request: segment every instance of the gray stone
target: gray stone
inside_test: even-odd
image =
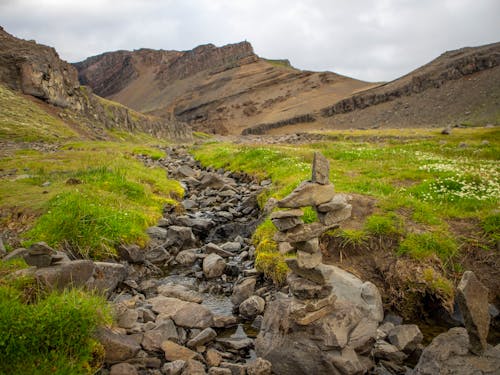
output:
[[[105,352],[105,360],[109,363],[122,362],[135,357],[138,352],[139,352],[140,348],[139,344],[131,337],[126,335],[116,333],[107,328],[100,328],[96,334],[98,341],[103,345]]]
[[[206,375],[204,364],[194,359],[190,359],[186,361],[186,365],[183,370],[181,374],[184,375]]]
[[[299,266],[296,258],[287,258],[286,262],[290,269],[299,276],[308,280],[314,282],[318,284],[323,285],[327,284],[333,272],[331,266],[327,266],[323,264],[319,264],[319,265],[313,268],[309,269],[304,269]]]
[[[324,155],[319,152],[315,152],[314,155],[312,167],[312,182],[320,184],[325,185],[329,184],[329,161]]]
[[[188,250],[183,250],[179,252],[175,258],[175,259],[180,265],[185,266],[190,266],[194,264],[198,258],[197,254],[196,253],[196,249],[186,249]]]
[[[162,240],[166,240],[167,236],[167,230],[164,228],[153,226],[154,227],[149,227],[146,231],[147,234],[152,238]]]
[[[236,241],[231,241],[225,243],[220,246],[223,250],[233,253],[236,253],[240,251],[241,249],[241,243]]]
[[[347,219],[351,216],[352,208],[353,207],[349,204],[348,203],[345,207],[339,210],[327,212],[328,213],[318,213],[318,218],[321,223],[327,226],[337,224]]]
[[[294,250],[294,247],[288,242],[279,242],[278,245],[278,250],[280,254],[284,255]]]
[[[216,341],[224,346],[229,349],[238,350],[253,347],[253,340],[249,338],[243,337],[239,337],[235,338],[217,338]]]
[[[137,310],[128,308],[124,303],[118,303],[114,305],[115,316],[118,326],[127,329],[132,328],[137,322],[139,314]]]
[[[220,277],[224,272],[226,265],[224,259],[220,256],[214,253],[213,253],[205,257],[203,261],[203,270],[205,277],[209,278],[213,278]]]
[[[214,173],[204,173],[200,180],[200,188],[204,189],[209,187],[217,189],[218,188],[222,188],[225,184],[224,179],[220,176]]]
[[[257,357],[257,359],[247,364],[247,375],[271,375],[272,366],[270,362],[262,358]]]
[[[144,332],[143,338],[141,344],[144,349],[150,351],[159,351],[161,348],[161,344],[165,341],[170,340],[174,342],[178,342],[179,338],[177,330],[172,320],[170,319],[166,319],[157,325],[155,329],[148,331]]]
[[[27,264],[31,266],[34,266],[38,268],[41,268],[50,266],[52,262],[52,255],[47,254],[33,255],[30,253],[28,253],[24,255],[24,259]]]
[[[348,346],[358,352],[365,352],[365,349],[369,349],[375,341],[377,336],[377,332],[378,322],[369,318],[364,317],[360,321],[356,326],[349,336]]]
[[[244,300],[239,306],[239,313],[245,318],[250,320],[255,318],[255,317],[263,312],[265,307],[265,303],[264,299],[258,296],[254,295]]]
[[[1,259],[6,262],[11,260],[14,259],[23,259],[25,255],[27,255],[29,251],[28,249],[24,248],[18,248],[8,253]]]
[[[110,370],[110,375],[138,375],[137,369],[132,365],[128,363],[120,363],[112,366]]]
[[[147,300],[152,306],[152,310],[158,314],[162,314],[162,318],[166,319],[170,318],[180,309],[184,307],[191,302],[183,301],[177,298],[166,297],[162,296],[157,296]]]
[[[232,373],[231,369],[227,368],[216,367],[212,367],[211,369],[210,367],[208,374],[211,375],[232,375]]]
[[[288,210],[284,210],[276,211],[271,213],[270,218],[271,220],[276,219],[281,219],[293,217],[298,218],[296,217],[301,217],[305,214],[304,213],[301,209],[292,209]]]
[[[204,345],[208,343],[217,337],[217,335],[216,331],[211,328],[207,328],[198,333],[197,335],[187,342],[187,346],[191,348],[196,348],[196,347]]]
[[[6,249],[4,245],[2,237],[0,235],[0,258],[4,257],[7,253]]]
[[[182,371],[186,365],[186,361],[182,360],[175,360],[171,362],[169,362],[164,364],[161,370],[163,374],[168,375],[181,375]]]
[[[185,302],[185,305],[174,314],[173,319],[176,325],[183,327],[190,328],[197,328],[204,329],[211,326],[213,323],[213,313],[206,307],[202,305],[194,303],[189,302]]]
[[[253,294],[255,290],[255,285],[257,281],[255,277],[249,277],[251,278],[244,279],[238,284],[234,286],[233,290],[233,294],[231,296],[231,302],[237,306]]]
[[[407,355],[401,351],[395,346],[388,343],[382,340],[376,342],[372,351],[373,357],[380,359],[384,359],[400,364],[407,358]]]
[[[214,315],[213,320],[213,327],[220,328],[224,328],[233,327],[238,324],[238,318],[232,315]]]
[[[145,258],[145,253],[138,245],[132,244],[128,244],[130,245],[122,245],[118,246],[118,253],[121,259],[131,263],[140,263],[144,262]]]
[[[192,218],[188,216],[180,216],[175,218],[176,225],[178,225],[192,228],[193,232],[199,234],[206,234],[208,230],[216,224],[210,219],[200,218]]]
[[[278,230],[279,231],[286,231],[293,228],[297,227],[299,225],[303,224],[303,222],[301,218],[297,217],[286,217],[284,218],[280,218],[272,219],[272,221],[275,226]]]
[[[316,207],[316,208],[319,213],[326,213],[332,211],[336,211],[341,210],[347,206],[348,205],[347,196],[343,194],[336,194],[330,201],[320,205]]]
[[[226,362],[221,362],[220,366],[223,368],[231,369],[230,370],[232,375],[246,375],[246,369],[244,365],[236,363]]]
[[[188,302],[201,303],[203,300],[203,295],[196,291],[192,290],[185,286],[178,284],[165,284],[158,287],[158,293],[164,296],[169,297],[177,298]]]
[[[388,339],[390,343],[394,345],[400,350],[404,352],[409,353],[413,352],[421,342],[423,340],[423,336],[420,330],[417,325],[413,324],[404,324],[406,325],[395,326],[388,334]]]
[[[171,256],[167,250],[160,246],[158,246],[151,249],[147,250],[145,256],[148,261],[155,264],[164,263],[172,258],[171,257]]]
[[[286,197],[277,202],[278,207],[285,208],[297,208],[311,206],[317,206],[331,200],[335,196],[334,186],[331,184],[323,185],[307,181],[303,182]]]
[[[89,260],[78,260],[76,261],[63,263],[59,265],[41,268],[37,269],[35,272],[35,277],[40,284],[49,289],[56,289],[61,290],[70,287],[80,287],[85,285],[93,275],[95,266],[93,262]]]
[[[196,245],[196,239],[190,227],[188,227],[173,225],[167,229],[167,246],[173,246],[180,249],[185,249]]]
[[[469,334],[470,342],[470,350],[476,354],[482,354],[487,347],[487,339],[490,321],[490,316],[488,310],[488,290],[477,278],[474,273],[470,271],[465,271],[457,289],[457,300],[465,322],[465,326]]]
[[[332,291],[332,287],[330,284],[322,285],[316,283],[309,280],[303,278],[293,273],[288,275],[287,280],[290,290],[294,296],[300,299],[319,299],[327,297]]]
[[[296,250],[312,254],[320,251],[319,246],[319,237],[315,237],[307,241],[297,242],[293,243],[292,245]]]
[[[337,228],[338,224],[326,226],[321,223],[316,222],[309,224],[299,225],[291,229],[286,232],[276,232],[273,238],[276,242],[291,242],[291,243],[308,241],[309,240],[319,236],[325,232],[331,229]]]
[[[198,354],[190,349],[180,345],[170,340],[166,340],[161,344],[161,348],[165,354],[165,359],[169,361],[175,361],[179,360],[186,361],[190,359],[198,358]]]
[[[29,253],[32,255],[55,255],[56,251],[45,243],[46,242],[39,242],[32,244],[29,248]]]
[[[322,261],[322,256],[321,252],[309,253],[301,251],[297,251],[297,261],[298,267],[307,269],[311,269],[319,265]]]
[[[177,175],[180,175],[186,177],[196,177],[198,173],[193,169],[190,167],[186,165],[182,165],[184,166],[180,166],[176,171]]]
[[[231,252],[223,249],[219,246],[210,242],[203,247],[204,253],[209,254],[214,253],[222,257],[227,258],[236,255]]]
[[[124,265],[116,263],[102,262],[95,262],[94,264],[95,266],[92,279],[87,283],[87,288],[94,290],[96,290],[109,296],[114,290],[120,282],[124,281],[128,275],[127,269]]]
[[[366,374],[367,370],[360,361],[357,354],[352,348],[347,347],[339,351],[336,350],[328,352],[326,356],[332,363],[335,367],[342,374],[346,374],[359,375]]]

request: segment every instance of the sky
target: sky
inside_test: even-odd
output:
[[[331,71],[367,81],[389,81],[407,73],[447,51],[467,46],[476,46],[500,41],[500,0],[177,0],[0,0],[0,24],[8,32],[20,38],[29,39],[55,47],[61,57],[70,62],[76,62],[100,53],[122,49],[130,50],[142,48],[173,50],[189,50],[199,45],[210,43],[220,46],[245,40],[251,42],[258,56],[273,59],[288,59],[295,68],[317,71]]]

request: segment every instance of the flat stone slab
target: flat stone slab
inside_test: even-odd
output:
[[[292,209],[288,210],[284,210],[278,211],[273,212],[270,216],[270,219],[279,219],[291,217],[301,217],[305,214],[304,213],[301,209]]]
[[[331,200],[335,194],[334,186],[332,184],[324,185],[307,181],[303,182],[293,191],[288,196],[277,202],[278,207],[285,208],[297,208],[311,206],[317,206]]]
[[[272,238],[277,242],[303,242],[318,237],[322,234],[327,231],[338,227],[340,225],[336,224],[327,226],[321,223],[315,222],[315,223],[300,225],[286,232],[277,232]]]

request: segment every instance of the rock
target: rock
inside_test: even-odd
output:
[[[118,253],[121,259],[122,259],[130,263],[140,263],[144,262],[145,258],[145,252],[138,246],[134,244],[130,244],[128,245],[122,245],[118,246]]]
[[[486,350],[482,356],[471,355],[469,352],[469,336],[465,328],[457,327],[435,337],[427,348],[425,348],[412,374],[412,375],[418,375],[451,374],[461,375],[476,374],[491,375],[500,373],[500,346]]]
[[[469,334],[470,342],[470,350],[474,353],[480,355],[487,347],[487,339],[490,321],[490,316],[488,310],[488,290],[477,278],[474,273],[470,271],[465,271],[457,289],[457,299],[465,324],[465,326]]]
[[[206,307],[202,305],[190,302],[185,302],[185,305],[174,314],[173,319],[176,325],[183,327],[190,328],[197,328],[204,329],[211,326],[213,323],[213,313]]]
[[[301,217],[305,214],[304,213],[301,209],[292,209],[288,210],[284,210],[276,211],[271,213],[270,218],[271,220],[275,219],[294,218]]]
[[[406,353],[410,353],[414,351],[423,339],[423,335],[417,325],[413,324],[406,324],[394,327],[388,334],[388,339],[390,343],[394,345],[400,350]]]
[[[183,176],[186,177],[196,177],[198,173],[193,169],[190,167],[186,165],[181,165],[176,171],[177,175]]]
[[[238,318],[232,315],[214,315],[213,322],[213,327],[220,328],[226,328],[235,326],[238,322]]]
[[[233,374],[231,370],[232,369],[226,368],[216,367],[212,367],[211,369],[210,367],[208,374],[211,375],[231,375]]]
[[[153,226],[154,227],[149,227],[146,231],[146,232],[151,238],[161,240],[166,240],[167,236],[167,230],[164,228]]]
[[[4,257],[7,253],[6,249],[4,245],[2,237],[0,235],[0,258]]]
[[[170,318],[177,313],[177,311],[181,309],[191,302],[183,301],[177,298],[166,297],[162,296],[158,296],[149,299],[146,301],[152,305],[152,310],[157,313],[162,315],[164,319]]]
[[[29,254],[25,254],[23,258],[28,265],[38,267],[36,268],[41,268],[50,266],[52,262],[52,256],[47,254],[35,255],[28,253]]]
[[[312,182],[320,184],[325,185],[329,184],[329,162],[327,158],[319,152],[315,152],[314,155],[312,169]]]
[[[328,352],[327,359],[329,359],[335,368],[339,370],[341,374],[347,374],[358,375],[365,374],[367,370],[360,361],[357,354],[352,348],[347,347],[339,351],[334,351]]]
[[[192,290],[185,286],[177,284],[165,284],[158,287],[158,293],[164,296],[169,297],[177,298],[188,302],[201,303],[203,300],[203,295],[196,291]]]
[[[96,334],[98,341],[103,345],[105,352],[105,360],[109,363],[122,362],[135,357],[135,355],[139,352],[140,348],[139,344],[131,337],[126,335],[115,333],[107,328],[99,328]]]
[[[196,245],[196,239],[190,227],[186,227],[182,226],[172,225],[167,230],[167,246],[171,246],[175,247],[179,249],[185,249]]]
[[[246,375],[246,369],[244,365],[235,363],[227,362],[222,362],[220,366],[223,368],[229,369],[230,370],[232,375]]]
[[[247,375],[271,375],[272,366],[270,362],[262,358],[257,358],[257,359],[251,362],[247,365]]]
[[[141,344],[144,349],[150,351],[160,351],[162,343],[168,340],[175,342],[179,342],[179,338],[177,330],[172,320],[167,318],[157,325],[155,329],[148,331],[144,332],[143,338]]]
[[[181,374],[184,375],[206,375],[205,369],[204,365],[200,362],[196,360],[192,359],[186,360],[186,364]]]
[[[279,242],[278,245],[278,250],[280,254],[284,255],[294,250],[294,248],[290,243],[286,242]]]
[[[217,335],[216,331],[211,328],[207,328],[198,333],[197,335],[187,342],[187,346],[190,348],[196,348],[196,347],[204,345],[209,342],[213,340]]]
[[[330,226],[326,226],[321,223],[315,222],[310,224],[299,225],[286,232],[276,232],[272,238],[277,242],[291,242],[291,243],[308,241],[309,240],[318,237],[323,233],[331,229],[338,227],[338,224],[334,224]]]
[[[206,362],[209,367],[218,367],[222,360],[222,356],[220,354],[217,350],[210,348],[212,349],[208,349],[205,355]]]
[[[226,258],[234,256],[235,255],[231,252],[223,249],[217,245],[212,243],[208,243],[203,247],[204,253],[209,254],[214,253],[222,257]]]
[[[286,197],[277,202],[278,207],[285,208],[297,208],[311,206],[317,206],[331,200],[335,196],[334,186],[331,184],[323,185],[312,182],[307,181],[303,182]]]
[[[221,246],[222,249],[229,252],[233,254],[239,252],[241,249],[241,243],[236,241],[231,241],[223,244]]]
[[[23,259],[25,255],[27,255],[29,251],[28,249],[24,248],[18,248],[6,254],[2,259],[2,260],[6,262],[11,260],[14,259]]]
[[[445,128],[441,131],[442,136],[443,135],[450,135],[451,133],[451,128],[449,127],[447,127]]]
[[[287,278],[288,284],[293,295],[300,299],[319,299],[324,298],[328,296],[332,290],[332,286],[330,284],[322,285],[316,283],[301,277],[293,273],[291,273]]]
[[[96,290],[107,295],[108,296],[112,293],[119,283],[125,280],[128,274],[126,267],[122,264],[105,262],[94,262],[95,266],[92,279],[87,283],[87,288],[92,290]]]
[[[162,374],[169,375],[181,375],[182,371],[186,365],[186,361],[182,360],[175,360],[171,362],[169,362],[164,364],[162,368]]]
[[[112,366],[110,370],[110,375],[138,375],[137,369],[132,365],[128,363],[120,363]]]
[[[313,268],[319,265],[322,261],[322,256],[321,252],[309,253],[301,251],[297,251],[297,261],[298,267],[302,268],[309,269]]]
[[[115,316],[118,326],[127,329],[131,328],[137,323],[138,315],[138,311],[134,309],[129,309],[124,303],[119,303],[114,305]]]
[[[38,282],[42,284],[45,287],[52,290],[55,289],[62,290],[69,287],[79,287],[84,286],[93,275],[95,266],[93,262],[89,260],[78,260],[76,261],[68,262],[53,266],[41,268],[37,269],[34,275]]]
[[[29,247],[29,251],[30,255],[55,255],[56,251],[45,243],[46,242],[38,242],[33,244]]]
[[[299,225],[303,224],[303,222],[301,218],[297,217],[286,217],[284,218],[278,218],[272,219],[272,221],[276,228],[280,231],[285,231],[296,227]]]
[[[319,237],[315,237],[307,241],[297,242],[293,243],[292,245],[296,250],[312,254],[315,253],[320,252],[319,245]]]
[[[380,359],[385,359],[389,361],[395,362],[397,364],[401,364],[407,357],[407,355],[401,351],[395,346],[388,343],[382,340],[376,342],[372,351],[373,357]]]
[[[361,320],[350,334],[348,346],[358,352],[362,352],[363,353],[370,349],[377,337],[377,332],[378,322],[374,320],[365,317],[361,319]]]
[[[304,269],[299,266],[296,258],[287,258],[286,262],[290,269],[296,274],[301,277],[318,284],[323,285],[327,284],[334,270],[329,266],[322,264],[310,269]]]
[[[318,218],[321,223],[327,226],[333,225],[341,222],[347,219],[351,216],[352,208],[353,207],[349,204],[348,203],[345,207],[339,210],[327,212],[328,213],[318,213]]]
[[[193,359],[198,358],[198,354],[195,352],[170,340],[166,340],[161,344],[161,348],[165,354],[165,359],[169,361],[175,361],[179,360],[188,361],[189,359]]]
[[[209,187],[214,188],[219,188],[223,187],[225,183],[223,178],[220,176],[214,173],[204,173],[200,180],[200,187],[201,189],[205,189]]]
[[[378,340],[385,340],[388,335],[388,333],[396,326],[391,322],[384,322],[384,323],[380,325],[377,329],[377,333],[376,338]]]
[[[343,194],[336,194],[330,201],[320,205],[316,207],[317,211],[320,213],[326,213],[332,211],[336,211],[344,209],[344,208],[348,205],[347,196]]]
[[[147,251],[145,255],[146,258],[149,262],[157,264],[162,263],[162,264],[171,259],[171,256],[167,250],[160,246],[156,247],[148,250]]]
[[[197,254],[196,253],[196,249],[189,249],[187,250],[183,250],[179,252],[175,258],[175,259],[180,265],[185,266],[190,266],[194,264],[198,258]]]
[[[242,302],[248,298],[254,293],[256,282],[256,278],[251,277],[242,280],[241,282],[234,286],[231,298],[232,303],[237,306]]]
[[[258,296],[254,295],[244,300],[239,306],[239,313],[245,318],[249,320],[254,319],[255,317],[263,312],[265,307],[265,303],[264,299]]]
[[[212,253],[207,256],[203,261],[203,270],[205,277],[209,278],[213,278],[220,277],[224,272],[226,265],[224,259],[220,256],[216,254]]]
[[[245,337],[239,337],[235,338],[217,338],[216,341],[224,346],[229,349],[238,350],[253,347],[253,340],[249,338]]]

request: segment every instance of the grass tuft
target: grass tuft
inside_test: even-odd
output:
[[[400,243],[398,251],[399,254],[407,254],[416,259],[424,259],[436,255],[444,262],[446,262],[457,253],[458,247],[454,239],[453,239],[446,234],[441,232],[427,232],[423,233],[414,233],[410,234]]]

